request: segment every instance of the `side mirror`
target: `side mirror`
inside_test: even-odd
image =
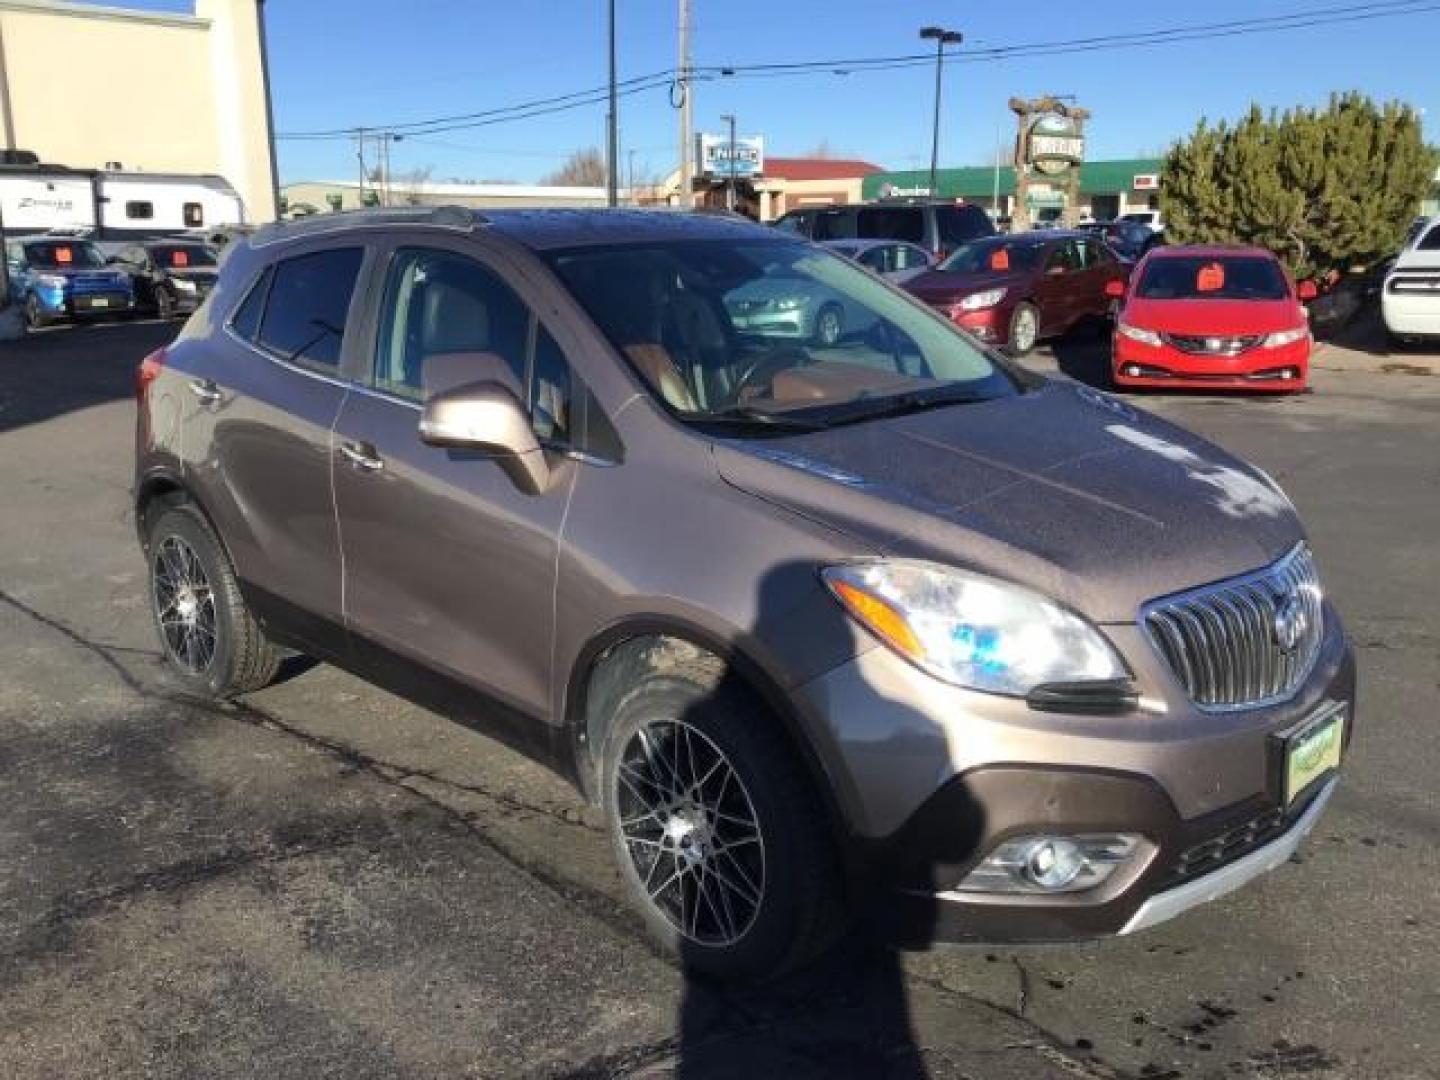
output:
[[[1117,279],[1111,279],[1105,283],[1104,292],[1107,297],[1113,299],[1123,299],[1126,289],[1126,284],[1123,280]]]
[[[1317,298],[1319,294],[1318,289],[1314,281],[1310,280],[1300,281],[1297,287],[1297,294],[1300,301],[1305,302],[1311,301]]]
[[[426,445],[451,449],[476,451],[493,455],[517,487],[528,494],[540,494],[549,483],[550,469],[523,405],[509,388],[497,382],[478,382],[461,385],[434,395],[425,403],[419,425],[420,438]]]

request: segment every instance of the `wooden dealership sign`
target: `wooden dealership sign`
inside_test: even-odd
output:
[[[1090,115],[1088,110],[1070,105],[1054,97],[1048,96],[1036,99],[1011,98],[1008,105],[1017,117],[1017,137],[1015,146],[1016,200],[1011,228],[1017,231],[1030,228],[1033,220],[1033,207],[1046,191],[1055,192],[1062,200],[1061,223],[1071,227],[1077,223],[1080,197],[1080,166],[1084,157],[1084,124]]]

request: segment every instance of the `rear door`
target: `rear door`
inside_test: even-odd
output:
[[[1123,279],[1124,275],[1114,255],[1104,243],[1094,237],[1075,241],[1081,253],[1083,288],[1077,290],[1077,305],[1076,318],[1103,318],[1109,315],[1111,302],[1104,292],[1108,281]]]
[[[485,253],[474,242],[449,242],[421,234],[397,239],[388,250],[368,347],[354,372],[361,385],[346,401],[335,428],[335,499],[345,566],[345,617],[357,657],[377,667],[387,663],[402,681],[438,671],[462,689],[476,690],[509,709],[492,710],[475,721],[548,715],[554,590],[560,530],[575,469],[557,453],[550,488],[536,496],[522,492],[493,457],[426,446],[417,434],[423,403],[428,395],[468,382],[497,380],[528,402],[541,443],[564,440],[570,414],[568,368],[561,347],[501,254]]]
[[[248,599],[266,621],[279,623],[299,644],[321,655],[335,655],[344,645],[334,632],[341,622],[341,582],[338,539],[331,492],[332,428],[348,390],[340,374],[343,343],[366,251],[360,244],[318,248],[300,246],[258,274],[220,333],[172,351],[172,364],[184,373],[189,410],[183,426],[189,481],[215,520],[234,561]]]
[[[1053,242],[1045,251],[1043,270],[1036,283],[1035,294],[1040,312],[1042,336],[1051,336],[1061,333],[1071,325],[1079,304],[1079,295],[1084,289],[1078,250],[1074,242],[1068,239]]]

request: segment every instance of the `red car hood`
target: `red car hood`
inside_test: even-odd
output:
[[[973,293],[996,287],[1012,285],[1018,282],[1022,276],[1015,273],[971,272],[951,272],[930,270],[905,281],[903,285],[906,291],[931,304],[943,304]]]
[[[1175,334],[1199,336],[1235,336],[1263,334],[1290,329],[1303,324],[1304,318],[1293,301],[1229,300],[1149,300],[1133,298],[1126,304],[1122,317],[1125,322],[1138,327]]]

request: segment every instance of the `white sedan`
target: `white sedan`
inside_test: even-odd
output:
[[[1381,296],[1382,317],[1387,333],[1393,341],[1400,342],[1422,337],[1440,337],[1440,220],[1433,220],[1419,237],[1398,256],[1385,278]]]

